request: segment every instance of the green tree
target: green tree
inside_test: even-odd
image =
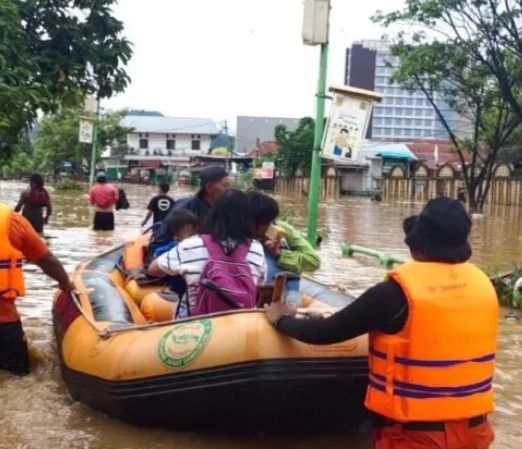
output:
[[[292,177],[299,167],[305,176],[309,175],[311,168],[314,134],[314,121],[311,117],[306,117],[301,119],[298,126],[294,131],[290,131],[283,125],[278,125],[275,129],[275,135],[278,151],[275,159],[277,168],[285,177]]]
[[[522,82],[522,67],[520,63],[522,56],[522,0],[407,0],[405,8],[386,14],[379,12],[373,19],[385,25],[396,24],[403,25],[403,29],[411,29],[411,24],[418,29],[428,29],[431,36],[435,36],[435,40],[441,40],[458,49],[480,64],[481,72],[494,78],[497,82],[498,89],[502,97],[513,111],[522,121],[522,104],[520,93]],[[407,32],[402,32],[399,36],[404,37]]]
[[[448,134],[461,163],[463,176],[467,190],[471,211],[482,212],[500,148],[510,139],[515,130],[519,127],[521,119],[504,94],[498,78],[489,70],[486,63],[458,39],[453,39],[453,33],[447,30],[440,40],[422,31],[416,31],[410,35],[404,32],[399,33],[391,52],[400,59],[400,64],[392,79],[410,90],[423,92],[433,107],[441,123]],[[454,13],[452,7],[462,8],[462,2],[458,1],[435,0],[431,1],[414,0],[407,3],[406,11],[377,16],[376,20],[386,25],[407,22],[411,25],[426,26],[430,23],[433,27],[437,20],[426,20],[426,16],[433,17],[433,10],[437,10],[438,17],[447,17]],[[447,120],[443,110],[448,106],[467,120],[470,126],[469,132],[463,133],[459,126]],[[511,80],[517,80],[519,68],[512,64]],[[506,49],[503,56],[506,60],[514,57]]]
[[[129,80],[123,67],[131,57],[131,44],[121,35],[123,24],[112,16],[111,7],[116,0],[0,0],[0,159],[4,162],[10,158],[21,138],[32,125],[39,110],[45,113],[54,112],[63,104],[69,105],[75,101],[78,91],[91,93],[100,98],[106,98],[124,90]]]
[[[44,117],[41,121],[38,133],[33,143],[33,152],[30,156],[25,153],[20,153],[16,155],[11,164],[11,173],[27,173],[33,171],[45,173],[55,173],[62,167],[64,162],[70,163],[74,174],[88,173],[91,146],[78,142],[79,122],[79,116],[82,112],[82,108],[64,108],[58,113]],[[105,114],[101,114],[96,124],[98,128],[98,153],[95,160],[98,160],[105,146],[109,146],[115,150],[120,150],[126,146],[126,136],[130,129],[120,126],[121,119],[126,115],[126,111],[118,111]]]

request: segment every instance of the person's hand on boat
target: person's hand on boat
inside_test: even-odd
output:
[[[265,304],[264,308],[266,315],[267,320],[273,325],[277,328],[277,323],[282,317],[287,316],[295,316],[297,310],[289,306],[282,301],[277,301],[270,304]]]
[[[272,240],[268,239],[270,240],[265,240],[264,245],[265,248],[269,251],[271,255],[278,259],[281,254],[281,249],[279,241],[275,240]]]

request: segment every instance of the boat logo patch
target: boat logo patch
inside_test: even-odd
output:
[[[207,319],[203,319],[174,325],[160,340],[158,346],[158,354],[162,363],[170,367],[181,368],[188,366],[199,357],[207,345],[212,331],[212,322]]]

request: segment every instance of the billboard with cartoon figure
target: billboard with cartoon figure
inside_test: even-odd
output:
[[[373,102],[381,100],[381,95],[375,92],[349,87],[351,86],[344,86],[340,87],[331,87],[330,91],[334,93],[330,114],[328,118],[324,135],[322,150],[322,157],[335,157],[346,158],[354,160],[357,158],[360,146],[365,136],[370,118]]]

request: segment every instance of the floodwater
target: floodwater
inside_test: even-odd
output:
[[[28,295],[18,303],[31,350],[33,369],[30,375],[19,379],[0,371],[0,449],[110,449],[211,448],[215,449],[236,448],[314,448],[318,447],[368,449],[367,437],[353,430],[319,435],[274,436],[265,434],[252,436],[216,435],[142,428],[114,420],[71,399],[61,378],[52,327],[51,304],[55,286],[35,266],[27,265],[25,269]],[[321,251],[323,266],[316,276],[319,280],[357,294],[383,277],[384,271],[375,260],[365,256],[348,259],[340,258],[340,242],[348,242],[383,250],[390,254],[407,257],[408,253],[403,241],[401,224],[404,217],[420,210],[422,204],[375,204],[366,199],[344,198],[336,202],[323,203],[320,207],[320,230],[324,238]],[[115,232],[97,233],[89,229],[91,219],[84,193],[66,193],[52,192],[54,213],[45,233],[51,248],[70,272],[81,261],[138,235],[147,202],[154,189],[147,186],[125,186],[132,209],[117,213]],[[503,313],[500,329],[497,369],[495,380],[497,409],[492,418],[497,434],[495,449],[519,449],[522,441],[522,386],[518,382],[522,377],[522,323],[506,321]],[[482,267],[509,268],[522,255],[522,217],[520,208],[501,207],[487,211],[486,217],[475,219],[471,239],[474,252],[473,261]],[[297,225],[306,225],[306,206],[293,200],[281,198],[282,210]],[[3,181],[0,188],[0,201],[13,205],[24,187],[21,183]],[[183,192],[173,192],[178,197]]]

